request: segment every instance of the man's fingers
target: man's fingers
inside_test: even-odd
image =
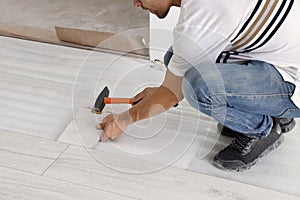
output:
[[[113,121],[114,119],[114,115],[112,114],[107,115],[103,120],[102,123],[106,123],[110,121]]]
[[[95,127],[99,130],[104,130],[105,126],[105,123],[101,123],[99,124]]]
[[[134,101],[133,100],[132,105],[136,105],[137,104],[143,100],[143,98],[140,99],[136,101]]]
[[[104,132],[103,132],[100,137],[99,142],[102,142],[108,139]]]
[[[100,123],[97,125],[97,129],[102,130],[102,133],[100,137],[99,138],[99,142],[104,141],[108,139],[112,139],[112,140],[116,138],[125,130],[128,125],[128,121],[126,118],[128,114],[126,112],[125,114],[126,114],[124,118],[124,114],[115,115],[111,114],[104,118],[102,123]]]
[[[132,98],[133,103],[134,102],[137,102],[144,98],[145,94],[142,92],[138,94]]]
[[[108,132],[109,134],[108,127],[104,127],[104,128],[100,137],[100,140],[98,141],[102,142],[108,139],[109,137],[110,139],[110,134],[109,136]]]
[[[100,138],[100,141],[104,141],[108,139],[111,139],[113,136],[112,132],[113,130],[111,125],[109,124],[105,126],[103,130],[102,134]]]
[[[131,101],[135,102],[139,101],[149,94],[149,91],[153,89],[151,88],[146,88],[131,99],[133,100]]]

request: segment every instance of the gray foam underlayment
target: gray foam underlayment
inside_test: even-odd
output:
[[[285,136],[285,141],[280,148],[263,159],[252,170],[241,173],[230,173],[221,171],[213,167],[211,163],[214,155],[229,143],[230,139],[218,135],[216,127],[216,122],[210,118],[201,114],[193,109],[184,100],[177,108],[173,108],[166,113],[129,127],[123,135],[115,141],[96,144],[99,133],[94,127],[105,115],[94,115],[86,107],[91,106],[104,85],[108,85],[112,96],[125,97],[132,96],[146,86],[157,86],[163,79],[164,69],[150,67],[149,61],[104,53],[94,52],[3,37],[0,38],[0,129],[9,130],[88,147],[98,150],[149,161],[159,163],[162,168],[168,165],[254,185],[300,196],[300,168],[299,126],[292,132]],[[121,112],[129,107],[125,106],[107,106],[104,113]],[[143,169],[139,172],[146,172],[158,170],[159,168],[152,169],[150,165],[149,168]]]

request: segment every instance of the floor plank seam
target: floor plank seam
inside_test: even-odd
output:
[[[17,134],[21,134],[20,135],[28,137],[29,139],[33,139],[33,138],[42,140],[53,143],[61,144],[70,145],[69,143],[63,142],[59,142],[58,140],[60,136],[56,139],[51,139],[44,137],[36,135],[32,135],[25,133],[14,131],[8,129],[2,128],[0,128],[0,134],[1,136],[1,131],[5,131]],[[68,120],[71,121],[73,120]]]
[[[58,142],[55,140],[40,136],[34,135],[32,135],[25,133],[17,131],[10,130],[5,128],[0,128],[0,134],[1,136],[1,131],[5,131],[13,133],[18,134],[25,136],[29,138],[35,138],[43,140],[48,141],[55,143],[60,143],[62,142]]]
[[[120,154],[112,152],[96,149],[92,147],[90,148],[85,146],[81,146],[78,144],[72,144],[64,142],[58,142],[63,144],[70,145],[72,147],[78,147],[80,148],[87,149],[89,155],[93,158],[94,157],[90,155],[91,151],[93,151],[101,153],[109,153],[116,156],[120,156]],[[160,165],[160,163],[158,162],[152,161],[145,159],[136,158],[132,157],[128,157],[126,158],[133,159],[134,159],[141,162],[145,162],[156,165]],[[162,170],[167,168],[171,168],[176,169],[183,170],[187,171],[187,169],[183,169],[178,167],[176,167],[172,165],[167,165],[169,166],[166,166],[160,169]]]
[[[61,182],[69,183],[79,186],[86,188],[88,188],[101,191],[106,192],[120,196],[129,198],[137,200],[142,200],[142,199],[127,195],[115,192],[109,190],[101,189],[97,187],[92,186],[88,186],[84,184],[76,183],[77,182],[68,181],[61,179],[45,176],[43,176],[43,177],[58,181],[63,181]]]
[[[46,177],[47,179],[51,179],[57,181],[63,182],[71,184],[85,188],[90,189],[96,190],[98,191],[102,191],[112,194],[119,196],[120,196],[124,197],[138,200],[143,200],[141,199],[140,199],[124,195],[108,191],[96,189],[96,188],[89,187],[82,185],[78,184],[65,181],[57,179],[49,178],[51,177]],[[36,190],[44,191],[49,192],[58,192],[54,190],[49,189],[51,188],[43,189],[42,189],[38,187],[30,186],[31,187],[35,189]],[[28,185],[24,184],[22,184],[18,183],[19,187],[20,186],[28,187]],[[38,174],[34,174],[32,175],[36,175]],[[27,173],[26,171],[25,173]],[[63,192],[62,194],[64,194]]]
[[[48,78],[44,78],[32,77],[28,75],[21,74],[17,72],[13,72],[9,73],[5,73],[11,76],[19,76],[19,77],[28,79],[33,78],[36,80],[43,81],[47,81],[51,83],[63,84],[71,87],[71,85],[72,87],[74,83],[73,82],[75,81],[67,81],[55,80]]]
[[[40,174],[38,173],[31,172],[18,169],[6,166],[0,165],[0,167],[7,169],[8,169],[20,172],[25,173],[32,174],[30,175],[40,176]]]
[[[122,194],[115,192],[98,188],[98,187],[91,186],[87,186],[87,185],[65,180],[51,177],[46,176],[41,176],[43,177],[48,179],[65,183],[74,184],[72,185],[80,186],[84,188],[91,189],[99,191],[101,191],[116,195],[123,197],[139,200],[143,200],[140,198],[138,198],[123,194]],[[32,175],[41,177],[39,174],[35,174],[30,172],[26,172],[21,170],[15,169],[8,167],[1,167],[3,168],[12,170],[27,174],[31,174]],[[260,188],[266,191],[274,192],[278,192],[279,191],[264,188]],[[280,192],[280,193],[293,196],[294,197],[299,197],[296,195],[283,192]],[[247,185],[249,184],[241,183]],[[235,182],[237,181],[232,181]],[[258,186],[253,186],[256,187]],[[239,183],[238,181],[237,183]],[[27,186],[26,184],[25,186]],[[36,189],[38,189],[37,187]]]
[[[86,186],[86,185],[73,182],[64,180],[51,177],[46,176],[42,176],[39,174],[31,173],[33,172],[24,171],[17,169],[5,166],[0,166],[1,167],[5,169],[7,169],[19,172],[36,176],[46,178],[51,180],[58,181],[71,184],[85,188],[101,191],[116,195],[133,199],[138,200],[142,200],[142,199],[134,197],[127,195],[122,194],[107,190],[100,189],[96,187],[90,186]]]
[[[43,171],[44,172],[39,175],[43,176],[44,176],[44,175],[48,170],[48,169],[52,167],[53,165],[61,156],[71,145],[70,143],[58,156],[57,158],[53,160],[53,162]]]
[[[98,187],[88,186],[83,184],[75,183],[77,182],[68,181],[61,179],[59,179],[51,177],[45,176],[45,174],[55,163],[62,155],[62,154],[72,146],[76,146],[77,145],[68,144],[68,145],[64,150],[50,165],[41,175],[43,177],[59,181],[61,181],[74,184],[77,185],[87,188],[91,188],[93,189],[102,191],[112,193],[110,194],[115,194],[121,196],[130,198],[138,200],[143,200],[135,197],[134,197],[123,194],[117,193],[112,191],[96,188]],[[67,144],[66,142],[65,144]]]
[[[50,160],[55,160],[48,157],[45,157],[41,156],[28,154],[20,152],[16,152],[4,149],[1,149],[0,147],[0,151],[3,151],[11,153],[16,154],[27,156],[34,157],[34,158],[38,158]]]

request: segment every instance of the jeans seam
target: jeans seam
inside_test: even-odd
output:
[[[215,94],[209,95],[209,99],[210,98],[217,96],[224,95],[229,96],[233,96],[237,97],[242,96],[240,97],[249,96],[264,97],[284,96],[290,96],[294,93],[288,93],[272,94],[242,94],[226,93],[217,93],[219,94]]]

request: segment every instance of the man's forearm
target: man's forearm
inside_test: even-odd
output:
[[[153,116],[161,113],[167,110],[172,107],[184,98],[181,89],[183,77],[176,76],[167,70],[163,84],[158,88],[150,92],[144,91],[139,94],[133,98],[137,98],[136,100],[142,99],[142,101],[137,104],[130,109],[122,113],[115,115],[112,114],[105,117],[102,123],[98,125],[98,128],[103,130],[103,133],[101,137],[101,142],[105,137],[108,138],[113,139],[119,136],[127,127],[129,125],[133,123]]]
[[[172,107],[184,98],[181,89],[181,88],[183,77],[180,77],[176,76],[168,70],[167,69],[165,76],[165,78],[163,84],[150,95],[146,97],[139,103],[135,106],[132,107],[129,111],[130,117],[132,122],[134,122],[151,117],[152,116],[159,114],[167,110]]]
[[[159,114],[167,110],[172,107],[180,101],[182,99],[178,99],[176,95],[168,88],[162,85],[151,95],[148,97],[144,99],[138,104],[130,109],[129,111],[131,118],[132,121],[134,122],[151,117],[152,116]]]

